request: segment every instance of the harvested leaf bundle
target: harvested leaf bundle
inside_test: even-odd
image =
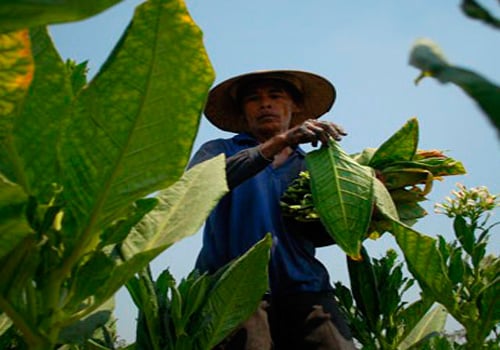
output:
[[[310,152],[306,157],[308,171],[301,174],[282,196],[282,211],[284,216],[299,221],[321,221],[332,238],[348,255],[355,259],[360,257],[361,242],[368,236],[377,237],[385,232],[392,230],[392,222],[397,221],[410,226],[427,213],[419,204],[431,190],[434,180],[440,180],[443,176],[465,174],[465,169],[461,163],[436,150],[426,151],[418,150],[418,120],[412,117],[405,125],[381,145],[378,149],[368,148],[352,156],[345,153],[337,142],[331,140],[329,146]]]

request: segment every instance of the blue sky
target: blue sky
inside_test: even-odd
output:
[[[424,205],[430,214],[415,226],[419,231],[432,235],[440,234],[452,239],[451,220],[432,212],[434,203],[442,201],[459,181],[469,187],[485,185],[494,193],[500,193],[500,143],[495,131],[473,101],[454,85],[443,85],[432,79],[425,79],[416,86],[413,82],[420,72],[408,65],[409,52],[416,39],[425,37],[433,40],[439,45],[451,63],[474,70],[500,86],[500,58],[499,31],[465,17],[459,9],[460,1],[409,0],[404,2],[385,0],[374,1],[300,0],[258,0],[248,1],[226,0],[188,0],[186,4],[193,18],[203,32],[206,49],[216,74],[216,83],[238,74],[261,69],[294,69],[311,71],[330,79],[337,88],[337,100],[332,110],[322,118],[341,124],[349,134],[340,144],[347,153],[356,153],[367,147],[377,147],[412,117],[418,117],[420,128],[420,149],[444,149],[448,155],[462,162],[468,171],[468,175],[451,177],[435,184]],[[101,14],[85,21],[51,27],[52,36],[62,57],[80,61],[89,60],[90,75],[95,74],[114,46],[131,18],[135,6],[143,1],[126,0]],[[157,274],[167,267],[179,280],[190,272],[201,243],[201,233],[175,244],[152,263],[153,272]],[[117,294],[117,312],[119,336],[128,341],[134,341],[136,309],[124,289]],[[318,250],[318,256],[328,268],[333,282],[339,280],[348,285],[344,254],[334,246]],[[232,136],[218,130],[203,118],[194,148],[211,138]],[[398,248],[390,235],[384,235],[382,239],[367,243],[370,254],[379,258],[388,248]],[[500,240],[498,229],[492,235],[490,242],[493,252],[498,255]],[[482,0],[482,4],[500,16],[500,8],[496,0]]]

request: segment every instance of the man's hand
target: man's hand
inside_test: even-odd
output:
[[[347,135],[343,128],[336,124],[326,121],[321,121],[314,119],[309,119],[304,122],[290,129],[286,133],[286,140],[289,145],[297,145],[311,142],[312,146],[316,147],[319,141],[324,145],[326,145],[331,136],[335,141],[340,141],[343,136]]]

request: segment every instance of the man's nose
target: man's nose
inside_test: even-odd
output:
[[[271,100],[267,95],[266,97],[265,95],[260,97],[260,106],[263,107],[269,107],[271,104]]]

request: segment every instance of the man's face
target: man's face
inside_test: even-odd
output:
[[[293,113],[299,110],[292,97],[288,91],[283,86],[283,85],[273,81],[261,81],[253,84],[245,89],[241,97],[241,104],[242,110],[248,124],[250,133],[254,135],[259,141],[263,141],[275,135],[285,131],[289,128],[290,123]]]

